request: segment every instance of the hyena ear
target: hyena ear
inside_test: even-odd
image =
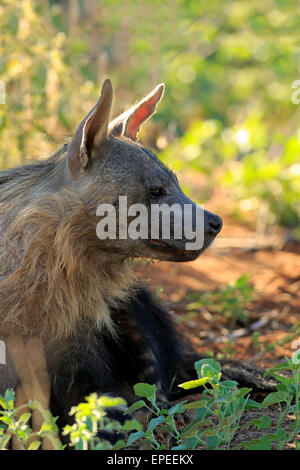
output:
[[[81,123],[77,129],[75,134],[68,148],[67,157],[70,170],[73,176],[77,175],[82,167],[86,169],[92,157],[93,149],[105,139],[108,133],[108,129],[109,119],[113,96],[113,88],[110,80],[106,79],[103,84],[100,97],[97,103]]]
[[[160,100],[162,96],[164,89],[164,84],[159,84],[155,89],[150,92],[146,97],[127,111],[122,114],[109,124],[109,129],[110,133],[114,135],[119,136],[123,135],[133,140],[137,140],[137,134],[141,125],[155,112],[156,106]]]

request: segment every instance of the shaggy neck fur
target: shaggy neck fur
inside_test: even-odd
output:
[[[125,299],[134,283],[133,276],[124,258],[101,251],[101,244],[96,235],[95,201],[90,196],[93,192],[79,194],[73,188],[63,188],[58,192],[40,191],[50,179],[49,172],[54,178],[65,151],[59,151],[51,159],[32,165],[0,173],[0,333],[3,337],[13,331],[25,335],[38,335],[46,340],[48,344],[86,331],[87,336],[91,329],[106,327],[113,331],[110,313],[110,309],[120,301]]]

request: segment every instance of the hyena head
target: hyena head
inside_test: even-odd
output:
[[[111,81],[106,80],[103,85],[100,98],[94,107],[79,126],[68,148],[63,178],[64,184],[69,183],[93,205],[93,209],[98,216],[103,216],[98,225],[99,250],[123,257],[141,257],[175,261],[187,261],[195,259],[209,246],[221,229],[222,221],[218,216],[202,209],[183,194],[176,177],[151,151],[137,142],[137,134],[141,125],[154,111],[163,93],[164,85],[159,85],[145,98],[113,121],[109,120],[113,96]],[[163,208],[165,212],[152,212],[153,206]],[[201,235],[201,243],[193,243],[197,238],[197,230]],[[107,232],[103,237],[99,232],[106,225]],[[185,226],[189,226],[190,236],[186,235]]]

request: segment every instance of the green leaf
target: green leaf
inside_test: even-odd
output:
[[[124,440],[119,440],[112,446],[112,450],[119,450],[127,446],[126,445],[126,444]]]
[[[172,415],[178,413],[183,413],[185,409],[184,406],[184,405],[186,402],[187,401],[179,403],[178,403],[173,406],[169,409],[167,414],[170,415]]]
[[[263,401],[261,404],[261,407],[267,407],[271,405],[285,401],[286,401],[287,397],[287,393],[282,391],[277,391],[279,392],[274,392],[269,394]]]
[[[20,424],[26,424],[28,422],[31,417],[31,413],[27,413],[29,412],[25,413],[24,413],[20,416],[19,421]]]
[[[221,366],[219,362],[213,359],[209,358],[205,359],[202,359],[196,362],[195,362],[194,366],[196,371],[199,378],[200,379],[204,377],[208,377],[211,378],[221,372]]]
[[[239,398],[243,397],[251,392],[252,389],[250,388],[244,387],[239,389],[237,394]]]
[[[163,433],[168,433],[172,432],[173,428],[174,429],[171,424],[167,424],[163,423],[160,426],[160,431]]]
[[[127,443],[127,447],[128,446],[134,443],[135,442],[145,434],[141,431],[138,431],[133,433],[128,437]]]
[[[2,416],[1,418],[0,416],[0,420],[9,426],[12,425],[13,422],[11,418],[7,416]]]
[[[278,374],[274,373],[271,375],[282,384],[287,387],[288,386],[291,384],[292,380],[292,378],[286,377],[284,377]],[[278,385],[277,386],[278,388]]]
[[[209,381],[209,377],[204,377],[196,380],[192,380],[178,385],[178,387],[185,389],[192,389],[200,386],[203,385]]]
[[[15,399],[15,391],[12,389],[8,388],[5,392],[4,397],[8,402],[10,401],[14,401]]]
[[[252,426],[254,426],[258,429],[267,429],[271,426],[272,422],[270,417],[266,415],[265,415],[255,419],[254,419],[246,423],[243,427],[244,428],[248,428]]]
[[[245,409],[257,409],[261,408],[261,404],[255,401],[256,400],[248,399],[245,406]]]
[[[41,434],[48,433],[52,431],[52,428],[51,423],[45,422],[43,422],[39,432]]]
[[[0,450],[2,450],[6,449],[6,447],[9,442],[11,438],[12,437],[8,434],[4,435],[0,440]]]
[[[298,365],[300,364],[300,349],[296,350],[293,354],[291,359],[293,364]]]
[[[249,450],[271,450],[271,443],[268,436],[262,436],[261,438],[250,440],[252,441],[246,441],[240,444],[239,447],[243,447]]]
[[[238,382],[230,380],[225,380],[227,381],[222,381],[222,385],[226,387],[227,388],[233,389],[237,387],[238,386]]]
[[[172,447],[171,450],[185,450],[186,448],[184,444],[179,444],[179,445]]]
[[[206,376],[212,379],[216,377],[220,378],[220,372],[219,372],[213,367],[209,364],[204,364],[201,368],[201,375],[202,377],[206,377]]]
[[[204,418],[196,418],[189,424],[185,427],[183,432],[182,432],[181,436],[186,438],[189,437],[195,437],[195,436],[198,432],[201,426],[206,425],[211,423],[207,420],[202,419]]]
[[[283,441],[285,441],[287,439],[287,435],[286,431],[282,429],[279,429],[273,433],[269,434],[268,435],[270,440],[273,441],[280,443]]]
[[[38,440],[34,441],[33,441],[28,448],[28,450],[38,450],[41,444],[42,443]]]
[[[199,439],[195,437],[190,437],[192,438],[186,438],[185,443],[186,449],[191,450],[195,449],[199,442]]]
[[[98,399],[98,403],[102,406],[106,408],[121,406],[126,406],[126,402],[123,398],[119,397],[111,397],[103,395],[104,396],[99,397]]]
[[[273,375],[273,372],[277,372],[289,368],[289,366],[287,362],[284,363],[280,364],[279,364],[271,368],[264,373],[264,377],[266,377],[270,375]]]
[[[124,414],[128,414],[141,408],[146,406],[146,404],[144,400],[139,400],[132,404],[124,413]]]
[[[196,409],[206,407],[207,402],[204,400],[200,400],[196,401],[183,405],[183,408],[187,410],[188,409]]]
[[[163,422],[164,418],[163,416],[160,416],[152,419],[151,420],[148,426],[147,431],[152,432],[159,424]]]
[[[9,409],[8,408],[8,402],[4,397],[0,396],[0,406],[5,410]]]
[[[139,383],[134,386],[135,395],[139,396],[144,397],[148,399],[152,404],[155,404],[156,400],[156,386],[145,383]]]
[[[206,436],[206,448],[208,449],[212,449],[212,448],[216,449],[220,444],[221,443],[221,439],[216,435],[212,435],[214,436]]]
[[[219,428],[216,426],[212,426],[214,427],[209,427],[203,431],[203,434],[208,437],[213,437],[217,436],[219,432]]]
[[[130,431],[134,430],[141,431],[142,429],[142,425],[139,421],[135,420],[126,420],[124,425],[122,426],[122,430],[126,431]]]

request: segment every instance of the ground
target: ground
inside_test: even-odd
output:
[[[254,223],[239,222],[231,214],[233,205],[228,196],[222,189],[214,193],[206,208],[217,213],[223,218],[224,226],[219,238],[209,250],[195,261],[187,263],[154,262],[146,264],[141,262],[137,267],[138,276],[145,281],[151,289],[157,292],[173,314],[179,329],[199,353],[210,352],[224,356],[248,361],[253,364],[267,368],[284,361],[285,356],[291,357],[294,351],[300,347],[300,330],[299,326],[300,299],[299,295],[300,283],[300,244],[287,242],[287,232],[278,227],[270,227],[259,236]],[[254,287],[253,299],[248,306],[250,319],[243,325],[232,326],[218,315],[214,316],[209,307],[200,307],[194,317],[189,316],[187,306],[189,302],[187,296],[191,293],[212,291],[236,280],[244,274],[249,274],[249,280]],[[232,445],[236,446],[240,442],[258,437],[264,432],[246,428],[234,438]],[[243,416],[241,424],[257,415],[259,411],[249,411]],[[269,414],[272,420],[278,416],[278,409],[263,410],[263,414]],[[253,332],[259,332],[259,345],[253,341]],[[193,191],[198,186],[193,180]]]

